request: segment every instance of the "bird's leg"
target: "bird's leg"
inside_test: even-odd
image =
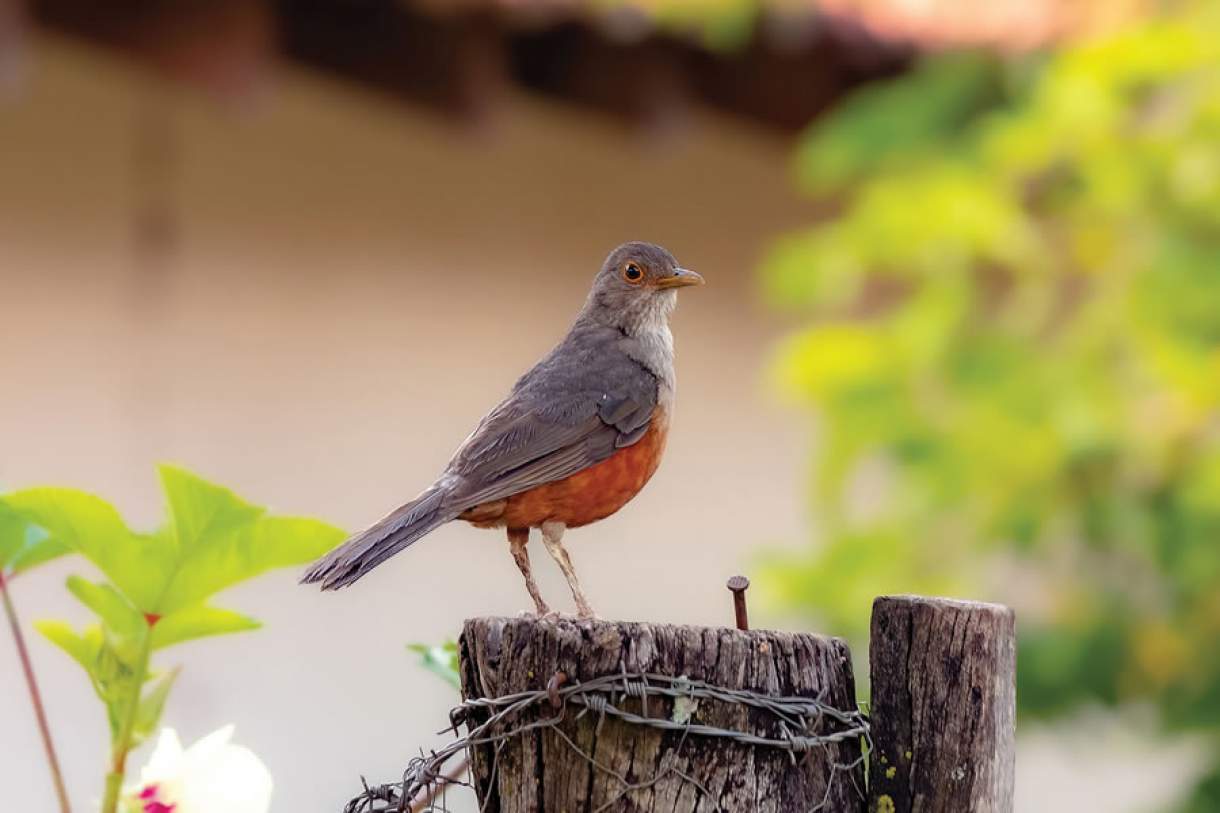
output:
[[[525,580],[527,589],[536,606],[538,616],[546,616],[551,612],[541,595],[538,587],[532,575],[527,546],[529,535],[529,528],[508,528],[507,533],[513,557]]]
[[[541,531],[544,543],[566,578],[576,604],[579,618],[594,618],[595,614],[584,595],[579,584],[578,578],[567,551],[562,544],[562,537],[566,527],[562,522],[548,521],[541,524]]]

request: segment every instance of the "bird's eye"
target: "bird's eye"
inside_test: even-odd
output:
[[[628,263],[623,270],[623,276],[626,281],[633,284],[639,283],[643,278],[643,272],[637,264],[633,263]]]

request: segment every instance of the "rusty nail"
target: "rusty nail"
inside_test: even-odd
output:
[[[738,575],[730,578],[725,586],[733,593],[736,625],[739,630],[749,630],[745,593],[750,584],[749,580],[744,576]]]
[[[546,689],[550,703],[555,710],[559,710],[562,706],[562,700],[559,694],[559,690],[567,681],[567,676],[565,672],[561,671],[557,671],[548,681]]]

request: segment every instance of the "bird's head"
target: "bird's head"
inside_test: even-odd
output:
[[[658,245],[644,242],[627,242],[610,252],[594,281],[586,309],[600,321],[617,326],[631,333],[663,326],[676,302],[677,288],[703,284],[704,280],[699,274],[681,267],[671,253]]]

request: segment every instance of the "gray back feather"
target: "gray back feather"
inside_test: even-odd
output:
[[[456,453],[440,482],[451,481],[449,502],[468,507],[509,496],[539,485],[565,478],[609,457],[618,449],[643,437],[658,402],[660,385],[656,376],[626,351],[633,340],[616,329],[588,320],[578,320],[564,341],[519,380],[508,398],[492,411]]]

